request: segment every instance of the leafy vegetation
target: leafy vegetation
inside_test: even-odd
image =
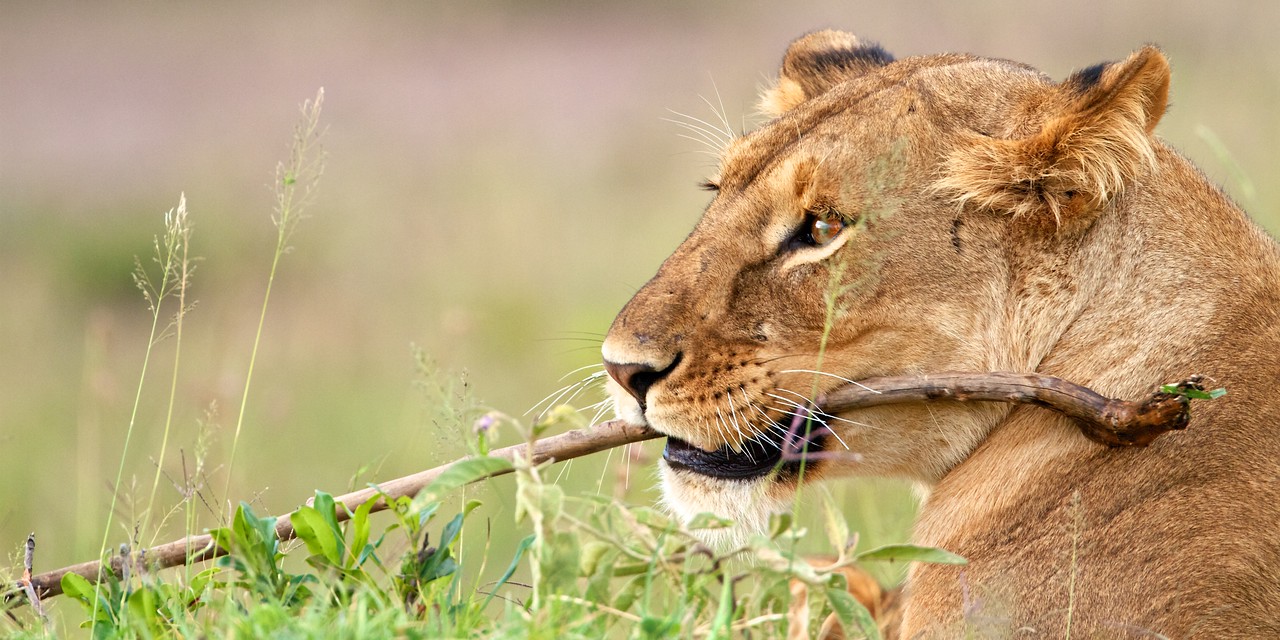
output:
[[[686,528],[651,508],[628,506],[610,498],[566,496],[560,487],[542,481],[546,468],[517,460],[517,524],[532,530],[513,550],[488,549],[482,557],[462,557],[458,546],[463,534],[480,535],[466,519],[479,504],[473,500],[451,510],[448,495],[460,485],[498,470],[506,461],[480,457],[457,466],[415,498],[390,499],[392,521],[376,535],[367,502],[340,524],[333,497],[323,492],[289,516],[300,542],[283,543],[276,537],[276,517],[256,515],[250,505],[241,503],[229,526],[212,530],[214,540],[230,554],[198,573],[151,573],[136,555],[99,590],[79,575],[68,574],[62,582],[67,597],[80,603],[93,638],[170,636],[433,637],[473,636],[534,638],[665,637],[726,638],[750,631],[754,637],[784,637],[793,628],[815,628],[833,610],[846,628],[877,636],[869,612],[846,591],[841,568],[859,561],[903,561],[964,562],[953,554],[905,545],[884,547],[855,555],[842,519],[828,503],[828,535],[835,560],[816,567],[794,555],[795,543],[808,534],[788,515],[778,516],[769,535],[757,535],[738,548],[716,551],[700,543],[697,532],[730,524],[707,515]],[[463,565],[500,561],[507,565],[499,580],[478,584]],[[810,600],[807,607],[794,607],[792,583],[808,585],[799,597]],[[528,572],[528,583],[515,578]]]
[[[833,612],[852,636],[877,637],[871,614],[846,588],[844,569],[860,562],[964,562],[943,551],[896,545],[855,553],[857,541],[829,494],[822,505],[828,549],[820,562],[809,563],[801,550],[815,546],[803,521],[793,513],[776,516],[769,530],[732,549],[706,547],[700,533],[733,525],[707,514],[686,526],[655,510],[601,495],[580,495],[546,478],[547,466],[486,456],[502,430],[530,441],[554,430],[594,421],[565,403],[600,376],[596,373],[558,393],[530,425],[474,402],[465,379],[442,379],[421,349],[414,350],[434,429],[444,433],[467,433],[470,458],[455,464],[415,498],[381,495],[391,516],[374,517],[370,501],[349,512],[328,493],[317,491],[312,502],[282,517],[264,515],[249,501],[222,515],[209,504],[207,471],[209,410],[196,442],[194,468],[188,468],[184,451],[179,505],[165,510],[156,499],[163,468],[157,464],[145,504],[131,504],[132,543],[109,553],[110,518],[103,533],[99,558],[117,561],[121,570],[96,583],[70,572],[61,581],[65,597],[53,616],[44,615],[52,601],[23,609],[23,596],[10,599],[3,629],[15,637],[62,635],[78,627],[93,637],[372,637],[667,638],[775,637],[805,635]],[[174,344],[159,458],[165,459],[179,383],[184,321],[194,304],[189,287],[197,259],[191,255],[192,226],[185,197],[165,217],[164,233],[154,240],[152,267],[138,260],[134,278],[147,304],[151,328],[114,486],[120,487],[154,346],[169,338]],[[291,236],[324,168],[318,141],[321,94],[304,105],[289,157],[276,171],[275,250],[251,352],[225,472],[227,496],[231,495],[231,468],[242,429],[271,290]],[[209,565],[158,571],[141,551],[171,517],[179,516],[186,535],[197,533],[197,506],[201,501],[218,519],[209,536],[224,555]],[[482,502],[462,496],[463,487],[500,472],[515,472],[514,508],[495,536],[493,520],[475,518]],[[286,518],[297,539],[281,540],[278,533]],[[497,580],[487,579],[490,565],[502,568]]]

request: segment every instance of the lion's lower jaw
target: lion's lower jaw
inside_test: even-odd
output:
[[[689,524],[698,514],[707,513],[734,521],[732,527],[717,529],[700,529],[693,532],[709,546],[719,550],[726,550],[745,543],[752,534],[767,532],[771,517],[789,509],[794,492],[787,487],[766,479],[743,480],[714,478],[687,471],[672,470],[664,461],[660,465],[660,475],[663,492],[663,505],[684,523]]]

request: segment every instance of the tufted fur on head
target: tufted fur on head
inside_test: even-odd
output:
[[[1047,100],[1051,110],[1041,129],[1024,137],[1004,139],[974,131],[947,159],[944,174],[936,186],[953,194],[958,203],[1019,216],[1048,213],[1057,224],[1063,224],[1065,216],[1099,210],[1124,191],[1125,187],[1155,163],[1151,134],[1166,109],[1171,74],[1167,60],[1157,48],[1148,45],[1121,62],[1099,65],[1076,72],[1061,84]]]

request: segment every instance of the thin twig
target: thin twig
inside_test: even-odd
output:
[[[1011,373],[947,373],[925,376],[876,378],[843,387],[821,397],[817,405],[824,414],[879,405],[935,401],[983,401],[1035,404],[1053,409],[1075,418],[1084,435],[1107,446],[1145,446],[1165,431],[1185,428],[1189,421],[1189,401],[1185,395],[1156,392],[1143,401],[1130,402],[1106,398],[1087,388],[1051,376]],[[532,446],[532,462],[563,461],[663,436],[650,428],[633,426],[617,420],[537,440]],[[415,495],[456,463],[451,463],[379,484],[377,489],[369,488],[336,497],[338,521],[346,521],[361,504],[375,499],[371,513],[387,509],[384,495],[393,499]],[[149,568],[159,569],[209,560],[226,554],[207,534],[195,535],[144,550]],[[26,581],[41,598],[61,594],[61,578],[68,573],[75,573],[91,581],[100,581],[104,570],[100,562],[92,561],[37,575]],[[491,451],[490,456],[509,460],[529,454],[529,444],[523,443]],[[289,518],[279,518],[275,531],[282,541],[297,537]],[[110,572],[120,576],[125,569],[119,556],[112,558]],[[1201,389],[1198,376],[1178,385],[1179,389]],[[4,596],[5,601],[17,594],[9,593]],[[508,473],[507,469],[491,475]]]
[[[33,577],[32,573],[34,562],[35,540],[35,532],[29,534],[25,545],[24,560],[24,572],[19,584],[28,601],[39,616],[48,628],[49,620],[36,589],[33,585]]]

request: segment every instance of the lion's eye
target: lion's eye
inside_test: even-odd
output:
[[[788,240],[784,242],[780,250],[785,251],[795,251],[804,249],[821,248],[832,244],[854,223],[833,209],[822,207],[806,211],[804,219]]]
[[[837,216],[825,217],[815,218],[811,224],[809,234],[816,246],[822,246],[831,242],[844,229],[844,221]]]
[[[821,247],[829,244],[836,239],[846,226],[846,221],[836,212],[828,210],[824,211],[808,212],[805,219],[795,239],[798,245],[813,247]]]

